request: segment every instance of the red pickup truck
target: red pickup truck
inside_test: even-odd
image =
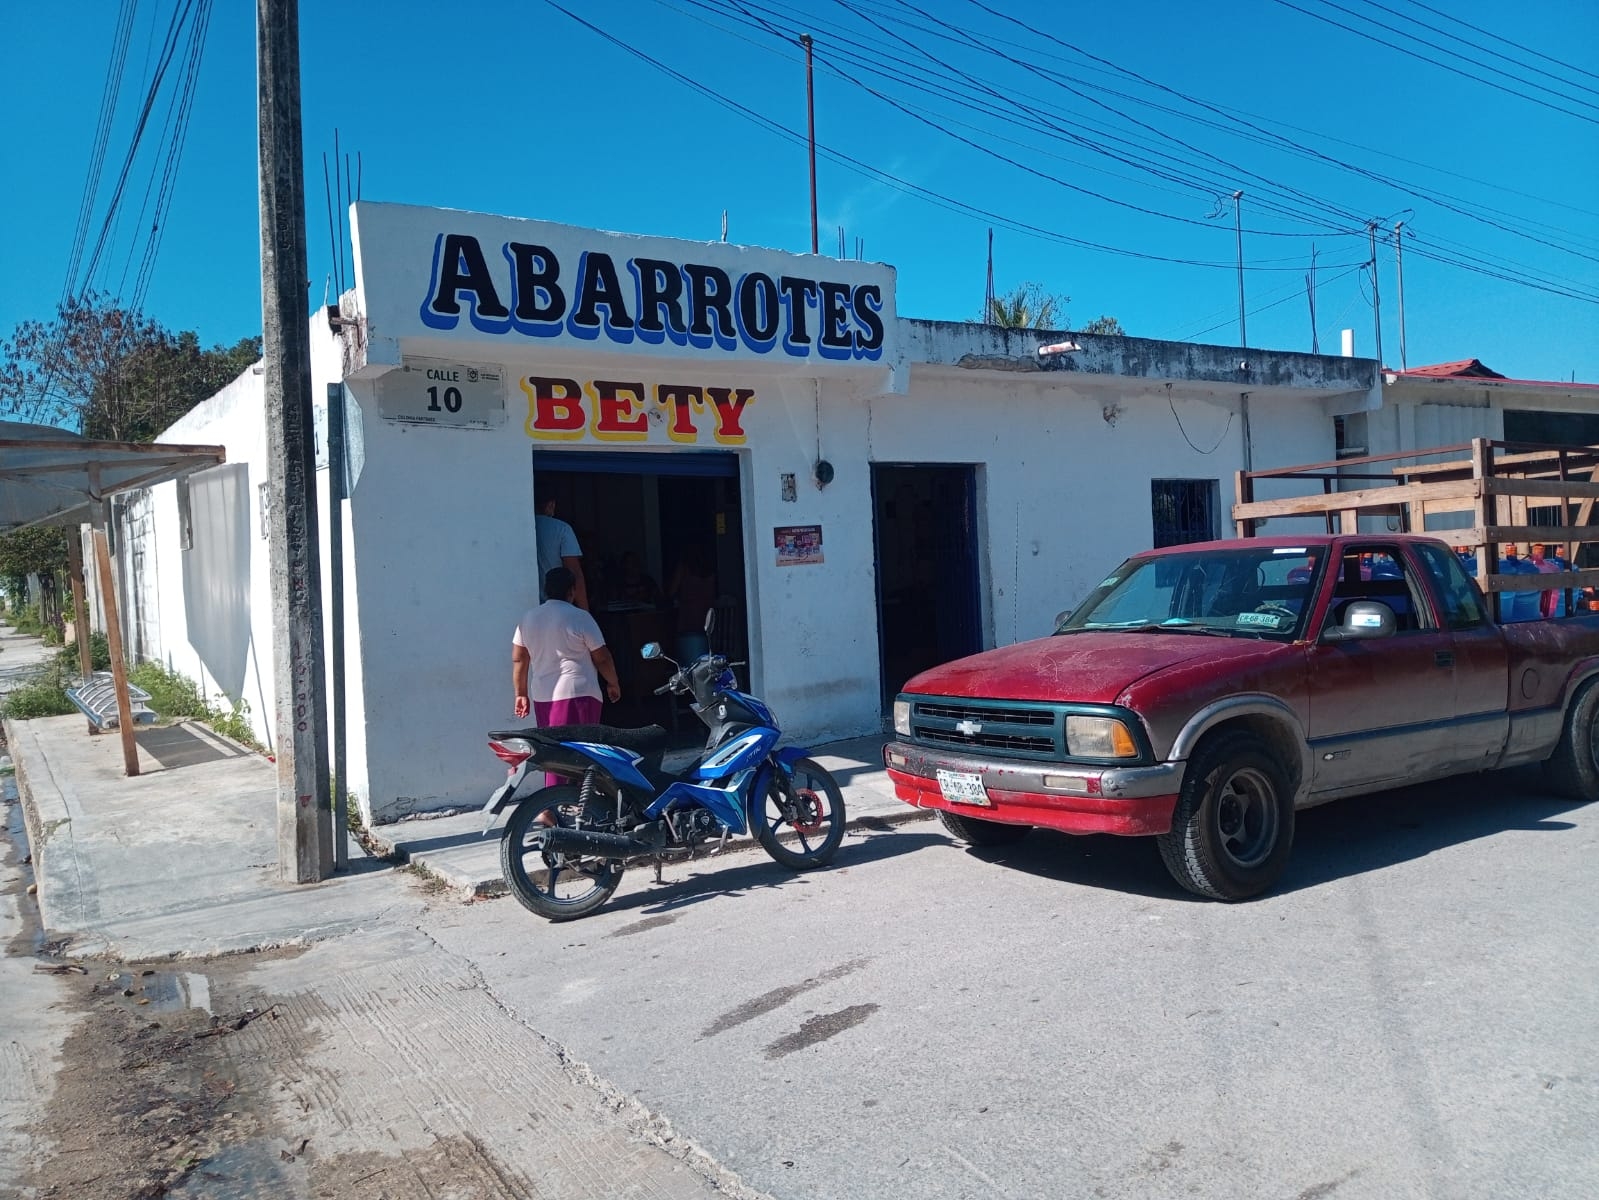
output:
[[[894,703],[895,739],[885,747],[885,764],[901,800],[935,810],[955,837],[980,846],[1014,841],[1036,826],[1076,833],[1154,835],[1168,870],[1186,888],[1205,897],[1237,901],[1268,890],[1286,867],[1297,810],[1343,796],[1453,775],[1541,762],[1553,789],[1583,801],[1599,795],[1599,614],[1501,625],[1449,546],[1429,536],[1314,536],[1220,541],[1145,552],[1117,567],[1049,637],[992,650],[926,671],[912,679]]]

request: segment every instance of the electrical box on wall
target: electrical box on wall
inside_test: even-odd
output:
[[[782,473],[780,477],[781,487],[781,499],[785,502],[795,502],[797,498],[797,482],[795,473]]]

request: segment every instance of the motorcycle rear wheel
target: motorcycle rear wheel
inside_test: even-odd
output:
[[[592,827],[583,814],[579,787],[569,785],[543,789],[518,804],[505,826],[500,845],[502,872],[512,894],[525,908],[555,923],[587,916],[603,905],[615,891],[625,870],[621,861],[594,857],[551,854],[529,843],[540,827],[539,816],[548,811],[562,828]]]
[[[833,858],[844,836],[846,820],[843,797],[837,783],[828,771],[814,760],[803,758],[792,763],[789,769],[798,805],[791,800],[775,770],[764,797],[759,800],[752,815],[755,835],[759,843],[776,862],[794,870],[809,870],[825,865]]]

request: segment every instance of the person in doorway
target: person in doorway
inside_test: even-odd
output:
[[[637,551],[627,550],[621,556],[619,573],[610,598],[616,601],[629,604],[656,605],[661,600],[660,591],[654,579],[645,570],[641,559]]]
[[[544,577],[545,601],[523,615],[513,634],[513,680],[515,716],[525,718],[531,710],[539,727],[600,723],[603,696],[614,704],[621,698],[615,663],[593,616],[574,605],[576,582],[570,569],[557,566]],[[559,776],[547,775],[546,783],[552,787],[560,782]]]
[[[676,605],[678,661],[686,663],[707,652],[709,645],[704,628],[707,613],[714,607],[716,596],[716,579],[710,563],[710,557],[703,546],[692,543],[682,554],[668,587],[668,595]]]
[[[541,602],[548,598],[544,590],[548,573],[558,567],[565,567],[575,578],[574,605],[585,612],[589,607],[587,587],[582,562],[582,551],[575,533],[570,524],[556,516],[557,501],[548,485],[538,482],[535,489],[536,512],[535,521],[536,549]]]

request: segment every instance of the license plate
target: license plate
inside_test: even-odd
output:
[[[983,784],[981,775],[976,773],[951,771],[939,769],[936,773],[941,792],[945,800],[951,803],[991,807],[992,803]]]

